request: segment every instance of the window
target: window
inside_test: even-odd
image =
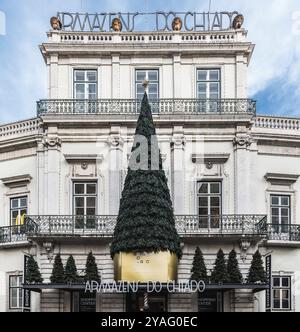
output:
[[[24,220],[27,213],[27,198],[25,195],[24,197],[14,198],[13,197],[10,201],[10,210],[11,222],[11,226],[18,226],[23,225],[25,220]]]
[[[150,100],[155,100],[159,99],[159,71],[156,69],[146,70],[142,70],[138,69],[135,73],[135,80],[136,98],[137,100],[141,100],[143,98],[144,94],[144,88],[142,84],[145,79],[145,78],[149,80],[149,87],[148,96]]]
[[[220,97],[220,70],[218,69],[198,69],[197,72],[197,98],[200,99],[219,99]]]
[[[9,279],[9,308],[12,309],[22,309],[23,298],[23,294],[22,283],[23,278],[20,274],[15,276],[10,276]]]
[[[75,227],[78,228],[95,228],[95,220],[97,201],[97,182],[74,182],[74,192],[73,196],[74,202],[74,213],[76,217]]]
[[[96,100],[97,98],[97,70],[74,70],[74,98],[77,99],[86,100],[84,99],[91,100]]]
[[[291,277],[278,277],[276,276],[272,278],[273,300],[273,310],[291,310]]]
[[[198,182],[198,204],[199,222],[201,228],[220,228],[221,204],[221,182]]]
[[[272,226],[275,231],[279,233],[288,233],[289,229],[289,225],[291,224],[290,215],[290,196],[284,196],[272,195],[271,198],[271,214]]]

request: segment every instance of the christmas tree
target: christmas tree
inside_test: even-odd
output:
[[[65,281],[65,273],[61,258],[60,254],[57,254],[55,258],[53,267],[52,274],[50,278],[51,283],[58,284],[63,284]]]
[[[95,258],[92,253],[93,252],[90,252],[87,258],[85,271],[85,275],[84,280],[87,281],[93,281],[100,282],[100,278]]]
[[[193,258],[193,263],[191,271],[192,274],[190,280],[194,280],[198,282],[201,281],[207,282],[208,280],[207,271],[204,260],[203,255],[199,247],[197,247],[195,251],[194,260]]]
[[[229,283],[238,284],[242,283],[243,278],[239,268],[236,251],[234,249],[230,252],[227,264],[227,269],[228,281]]]
[[[79,278],[76,266],[75,261],[72,255],[68,258],[65,269],[65,281],[68,283],[74,283],[79,282]]]
[[[226,262],[224,253],[223,253],[222,249],[220,249],[217,255],[214,268],[212,272],[211,279],[212,283],[226,283],[228,279]]]
[[[266,283],[267,281],[266,273],[264,268],[263,263],[262,257],[259,251],[257,250],[253,257],[252,261],[247,280],[248,283]]]
[[[28,259],[26,269],[26,278],[25,282],[30,284],[35,283],[42,283],[43,281],[37,262],[35,260],[31,254]]]
[[[118,218],[114,233],[114,238],[111,247],[111,254],[113,258],[116,253],[125,252],[152,252],[169,251],[176,254],[180,258],[182,254],[180,244],[180,240],[176,230],[172,204],[167,181],[162,165],[162,161],[156,136],[156,132],[148,99],[146,92],[142,102],[141,110],[136,129],[135,138],[121,200]]]

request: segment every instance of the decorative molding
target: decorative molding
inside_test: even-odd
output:
[[[61,139],[58,137],[51,137],[49,138],[45,138],[43,141],[43,145],[48,148],[57,148],[61,147],[61,143],[62,143]]]
[[[124,141],[122,137],[120,136],[114,135],[110,135],[112,136],[109,136],[106,142],[109,146],[111,148],[118,148],[123,147],[124,143]]]
[[[228,160],[230,156],[230,154],[222,153],[217,153],[215,154],[192,154],[192,162],[198,164],[200,163],[203,164],[207,165],[207,168],[209,169],[213,168],[211,166],[215,164],[225,164]]]
[[[24,174],[26,175],[20,175],[11,177],[3,178],[1,179],[4,185],[5,185],[10,188],[24,187],[25,186],[29,183],[31,182],[32,178],[29,174]]]
[[[174,135],[171,139],[171,147],[181,148],[185,147],[186,141],[186,139],[184,135]]]
[[[266,181],[270,182],[273,185],[287,185],[289,186],[293,184],[297,181],[300,176],[300,175],[291,174],[275,173],[266,173],[265,177],[264,177]]]
[[[82,166],[88,161],[93,161],[101,162],[104,160],[104,156],[103,155],[93,154],[64,154],[65,160],[68,162],[80,162]]]

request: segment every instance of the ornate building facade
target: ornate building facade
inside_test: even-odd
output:
[[[194,294],[167,294],[149,295],[149,301],[155,310],[170,311],[300,311],[299,279],[300,259],[300,206],[299,202],[300,180],[300,119],[284,118],[259,115],[264,109],[256,110],[256,102],[247,97],[247,72],[255,46],[247,38],[247,30],[237,26],[229,30],[194,32],[177,30],[157,32],[81,32],[52,29],[47,33],[48,39],[40,48],[48,73],[48,99],[37,101],[37,116],[31,119],[0,126],[0,311],[127,311],[138,310],[142,296],[131,297],[125,294],[98,294],[91,300],[80,291],[46,286],[35,291],[22,288],[24,271],[24,256],[33,255],[39,264],[45,284],[48,284],[55,255],[59,252],[64,263],[71,253],[74,257],[79,271],[83,271],[87,254],[92,251],[96,258],[102,280],[109,282],[115,277],[109,248],[118,212],[120,198],[141,100],[145,77],[149,82],[148,93],[173,202],[177,230],[182,240],[183,256],[179,265],[178,280],[188,280],[196,246],[200,246],[210,274],[218,251],[221,247],[226,255],[234,248],[237,252],[241,270],[245,280],[253,254],[258,248],[268,264],[270,287],[222,287],[208,290],[202,297]]]

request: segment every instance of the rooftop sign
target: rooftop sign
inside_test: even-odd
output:
[[[242,27],[244,16],[235,11],[233,12],[204,12],[200,13],[194,12],[164,12],[161,11],[153,13],[96,13],[92,14],[86,13],[80,13],[58,12],[56,17],[51,17],[51,25],[54,30],[79,31],[102,32],[108,32],[112,31],[119,32],[123,31],[127,32],[138,31],[143,31],[146,29],[153,31],[206,31],[234,29],[238,29]],[[147,20],[141,20],[146,16]],[[147,25],[142,23],[147,21]]]

